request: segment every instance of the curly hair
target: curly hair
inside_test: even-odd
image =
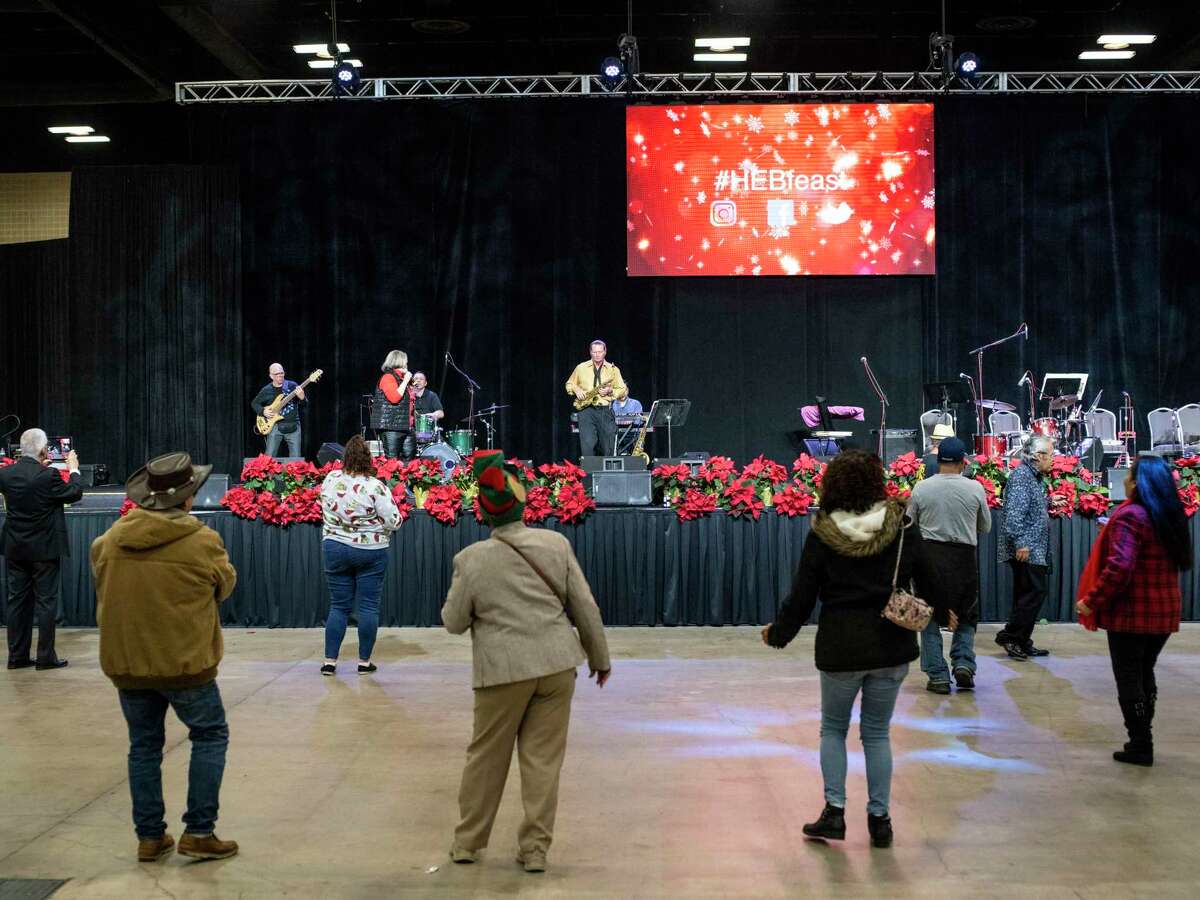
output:
[[[878,502],[887,499],[882,462],[877,455],[863,450],[848,450],[839,453],[828,465],[821,479],[819,505],[827,514],[839,510],[858,513],[865,512]]]
[[[346,442],[342,459],[342,470],[349,475],[362,475],[371,476],[375,475],[373,458],[361,435],[354,435]]]

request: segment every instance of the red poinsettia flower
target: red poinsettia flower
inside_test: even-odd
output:
[[[123,517],[129,513],[133,509],[137,506],[132,500],[126,497],[123,501],[119,511],[119,517]]]
[[[763,484],[778,484],[788,479],[788,470],[783,466],[761,454],[743,468],[742,473],[742,478],[751,478]]]
[[[1065,517],[1072,517],[1076,505],[1077,489],[1073,481],[1063,481],[1052,488],[1049,493],[1050,502],[1049,515],[1056,518]]]
[[[885,493],[890,499],[906,500],[911,497],[911,490],[901,486],[895,482],[888,480],[885,484]]]
[[[656,486],[661,487],[666,486],[679,487],[690,478],[691,474],[690,468],[685,464],[672,465],[662,464],[652,470],[651,474]]]
[[[1091,517],[1105,515],[1108,511],[1111,504],[1109,497],[1097,491],[1088,491],[1079,495],[1078,502],[1078,509],[1083,516]]]
[[[580,480],[571,480],[564,483],[559,489],[556,496],[557,512],[558,519],[565,524],[575,524],[583,520],[587,514],[596,508],[595,501],[585,491]]]
[[[740,517],[749,516],[757,520],[761,515],[764,505],[755,488],[755,483],[749,479],[743,479],[732,484],[723,491],[722,496],[726,504],[730,515],[734,517]]]
[[[259,519],[259,509],[256,491],[241,486],[232,488],[224,494],[220,502],[236,516],[246,519]]]
[[[325,464],[316,470],[316,474],[320,477],[323,477],[334,471],[340,471],[342,468],[342,460],[336,459]]]
[[[976,475],[975,479],[984,489],[988,507],[994,509],[1002,506],[999,488],[995,481],[980,475]]]
[[[1179,495],[1184,507],[1186,515],[1190,518],[1200,510],[1200,485],[1195,484],[1191,484],[1179,490]]]
[[[710,514],[717,510],[717,499],[716,495],[689,488],[682,499],[676,507],[676,513],[679,521],[690,521]]]
[[[792,468],[793,473],[814,473],[821,470],[822,464],[818,460],[806,453],[801,453],[793,463]]]
[[[14,463],[14,459],[7,457],[0,457],[0,468],[10,465]]]
[[[774,493],[773,502],[777,514],[792,517],[799,515],[806,515],[809,508],[815,501],[814,495],[803,487],[791,486]]]
[[[551,503],[550,489],[544,486],[538,485],[528,489],[524,514],[524,521],[528,524],[533,524],[541,522],[555,513]]]
[[[425,511],[438,521],[444,524],[451,525],[456,523],[462,507],[462,493],[452,482],[444,485],[440,484],[430,487],[426,496],[424,507]]]
[[[1200,456],[1192,456],[1190,457],[1181,457],[1175,461],[1175,465],[1179,468],[1183,469],[1192,468],[1200,468]]]
[[[252,481],[261,481],[283,474],[283,465],[272,457],[265,454],[261,454],[245,464],[240,477],[243,482]]]
[[[1075,456],[1066,456],[1056,455],[1053,460],[1051,472],[1051,478],[1074,474],[1079,466],[1079,458]]]
[[[317,469],[310,462],[302,460],[289,462],[284,465],[284,471],[288,476],[297,481],[300,481],[307,477],[317,475]]]
[[[890,463],[889,470],[892,475],[903,478],[915,476],[918,472],[923,462],[917,457],[915,452],[911,451],[898,457]]]

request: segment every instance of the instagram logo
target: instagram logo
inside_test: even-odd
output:
[[[737,206],[733,200],[714,200],[710,206],[710,221],[711,225],[719,227],[734,226],[737,221]]]

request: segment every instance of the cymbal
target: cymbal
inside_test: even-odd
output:
[[[1079,398],[1073,395],[1056,398],[1051,400],[1049,407],[1051,411],[1056,411],[1069,408],[1079,402]]]
[[[1000,412],[1010,412],[1015,411],[1016,407],[1012,404],[1002,401],[991,399],[979,399],[976,404],[978,407]]]
[[[466,422],[474,419],[492,415],[499,410],[509,408],[509,404],[498,405],[494,404],[491,406],[480,410],[471,416],[465,417],[459,421]]]

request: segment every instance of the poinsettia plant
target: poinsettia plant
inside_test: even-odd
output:
[[[815,496],[818,495],[821,482],[827,464],[806,453],[801,453],[794,461],[792,465],[792,478],[799,485]]]
[[[1052,517],[1071,517],[1075,511],[1086,517],[1106,514],[1111,503],[1107,487],[1097,484],[1095,475],[1082,465],[1078,457],[1069,455],[1056,455],[1047,478],[1048,493],[1051,501],[1049,512]]]
[[[889,464],[885,471],[885,489],[889,497],[905,499],[911,496],[913,487],[924,477],[925,472],[924,463],[915,453],[911,451],[898,457]]]
[[[786,467],[760,454],[754,460],[742,468],[741,477],[743,482],[748,480],[753,483],[755,491],[765,506],[772,506],[774,495],[777,486],[788,480],[789,473]]]

